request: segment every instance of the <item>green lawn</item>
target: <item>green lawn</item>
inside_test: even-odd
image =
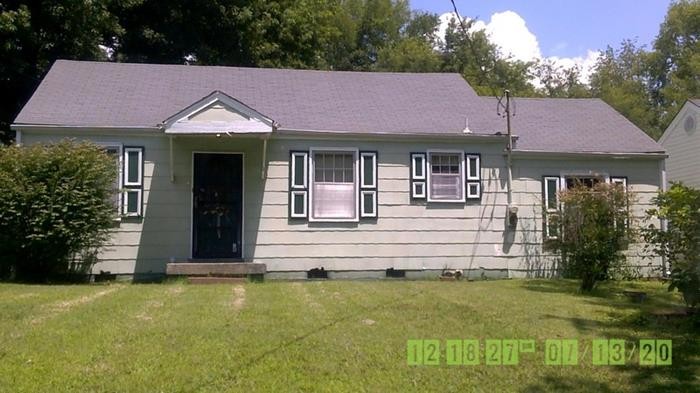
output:
[[[0,284],[0,392],[119,391],[137,392],[244,391],[519,391],[618,392],[700,391],[700,347],[698,329],[687,320],[661,320],[650,315],[651,310],[679,304],[678,297],[657,283],[629,283],[603,286],[592,296],[577,295],[575,282],[505,280],[474,282],[402,281],[338,281],[197,286],[180,283],[137,285],[44,286]],[[445,339],[487,339],[535,339],[536,353],[520,355],[519,365],[484,365],[472,366],[445,365]],[[627,339],[629,349],[642,338],[673,339],[673,366],[639,366],[637,352],[625,366],[592,366],[590,343],[595,338]],[[407,339],[440,339],[443,347],[440,366],[407,366]],[[574,366],[544,365],[544,343],[546,339],[579,339],[579,364]],[[649,299],[640,306],[618,293],[628,288],[641,288],[649,293]]]

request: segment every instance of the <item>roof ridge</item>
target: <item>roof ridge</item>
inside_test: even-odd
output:
[[[463,77],[459,73],[455,72],[397,72],[375,71],[337,70],[313,69],[285,68],[254,67],[250,66],[218,65],[213,65],[161,63],[118,62],[114,61],[84,60],[62,59],[56,59],[54,63],[85,63],[105,65],[126,66],[151,67],[201,68],[241,69],[244,70],[261,70],[274,72],[279,71],[284,71],[306,73],[320,73],[376,75],[429,75],[438,76],[446,75]]]

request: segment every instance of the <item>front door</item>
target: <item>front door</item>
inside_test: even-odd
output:
[[[243,172],[242,154],[195,153],[193,161],[193,247],[192,254],[194,259],[228,258],[241,258],[242,254]]]

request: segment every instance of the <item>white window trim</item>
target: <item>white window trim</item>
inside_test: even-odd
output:
[[[130,217],[140,217],[142,214],[142,198],[143,192],[141,188],[136,188],[130,189],[128,188],[123,190],[122,202],[123,210],[123,216]],[[137,193],[137,212],[127,212],[128,204],[128,199],[127,194],[131,192]]]
[[[622,185],[624,190],[627,191],[628,184],[627,183],[627,179],[626,177],[612,176],[610,178],[610,183],[613,184],[620,184]]]
[[[547,182],[550,180],[556,180],[556,184],[557,190],[555,191],[562,191],[561,185],[561,181],[560,177],[552,176],[546,176],[542,178],[544,183],[543,185],[545,206],[545,210],[548,212],[556,212],[557,208],[551,208],[548,206],[549,200],[549,193],[550,191],[547,186]],[[560,197],[556,196],[557,205]]]
[[[360,204],[358,199],[359,179],[359,148],[337,147],[313,147],[308,150],[310,155],[309,162],[309,174],[310,182],[309,186],[308,215],[309,222],[359,222],[360,216]],[[317,218],[313,217],[313,186],[315,182],[315,154],[318,153],[351,152],[354,154],[354,192],[356,197],[355,204],[355,218]]]
[[[466,188],[467,198],[470,199],[479,199],[481,195],[481,183],[476,181],[472,182],[467,182]],[[470,191],[471,187],[469,186],[476,186],[476,194],[471,194]]]
[[[426,156],[426,169],[425,173],[427,177],[426,191],[427,195],[427,202],[446,203],[466,203],[466,195],[464,179],[465,169],[465,156],[463,151],[455,150],[428,150]],[[436,200],[431,198],[431,191],[432,165],[432,154],[457,154],[460,158],[460,170],[459,177],[461,185],[461,199],[449,200],[440,199]]]
[[[308,170],[308,153],[304,152],[292,152],[292,162],[291,175],[292,179],[291,186],[292,189],[306,189],[308,186],[309,171]],[[303,170],[303,185],[299,185],[295,184],[296,164],[296,157],[299,156],[303,158],[304,167]]]
[[[293,218],[306,218],[308,212],[307,207],[308,209],[308,203],[306,197],[307,191],[294,190],[291,191],[290,208],[290,216]],[[301,214],[295,213],[295,209],[294,198],[295,195],[301,195],[304,201],[303,204],[303,213]]]
[[[378,165],[376,165],[376,153],[372,152],[364,152],[360,154],[360,170],[361,168],[360,177],[360,184],[361,188],[371,188],[373,189],[377,187],[377,173]],[[371,162],[372,168],[372,175],[371,184],[366,183],[364,167],[367,158],[369,158]]]
[[[362,190],[361,193],[360,204],[362,217],[377,217],[377,191],[373,190]],[[374,195],[373,200],[373,209],[371,214],[367,213],[365,213],[365,202],[364,195],[367,195],[365,194],[370,194]]]
[[[412,197],[415,199],[423,199],[427,197],[426,190],[426,182],[424,181],[420,181],[416,182],[412,182]],[[417,194],[416,187],[420,183],[423,187],[423,191],[421,194]]]
[[[411,153],[411,171],[412,179],[417,180],[426,180],[427,170],[426,172],[427,155],[423,153]],[[419,177],[416,173],[417,165],[415,165],[415,157],[421,157],[422,165],[422,171],[423,175]]]
[[[602,178],[605,183],[610,183],[610,177],[608,173],[598,172],[590,170],[588,171],[560,171],[560,180],[559,185],[560,191],[566,191],[566,179],[572,177],[598,177]]]
[[[141,187],[143,182],[143,149],[139,147],[140,148],[131,147],[127,147],[123,149],[124,151],[124,183],[123,181],[124,186],[137,186]],[[138,180],[135,182],[129,182],[128,178],[129,170],[129,161],[127,157],[130,152],[138,152],[138,169],[137,176]]]
[[[549,180],[556,180],[556,190],[554,190],[555,193],[563,190],[561,186],[562,182],[562,176],[544,176],[542,181],[544,182],[543,187],[544,194],[545,212],[546,215],[559,213],[557,207],[551,208],[548,206],[549,200],[549,193],[552,191],[546,186]],[[548,218],[547,216],[543,222],[545,240],[553,240],[559,237],[550,235],[549,230],[549,225]],[[556,200],[556,204],[558,207],[559,199],[558,194],[555,198]]]
[[[476,181],[481,180],[480,171],[481,171],[480,162],[480,157],[479,155],[467,154],[466,156],[467,162],[466,169],[467,177],[466,175],[467,180],[471,180]],[[470,171],[471,165],[468,163],[472,160],[476,160],[476,169],[477,173],[473,176],[469,173]]]

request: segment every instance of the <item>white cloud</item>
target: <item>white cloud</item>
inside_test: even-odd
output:
[[[524,19],[514,11],[508,11],[494,13],[488,23],[479,20],[474,23],[471,30],[484,30],[489,37],[490,41],[498,46],[503,56],[522,61],[544,60],[537,37],[529,30]],[[581,68],[581,82],[588,83],[594,65],[600,53],[589,49],[586,54],[574,57],[563,57],[551,56],[546,58],[558,65],[567,68],[576,65]],[[439,37],[443,38],[451,17],[455,17],[453,11],[440,15]],[[560,42],[556,47],[561,50],[567,46],[566,42]]]

